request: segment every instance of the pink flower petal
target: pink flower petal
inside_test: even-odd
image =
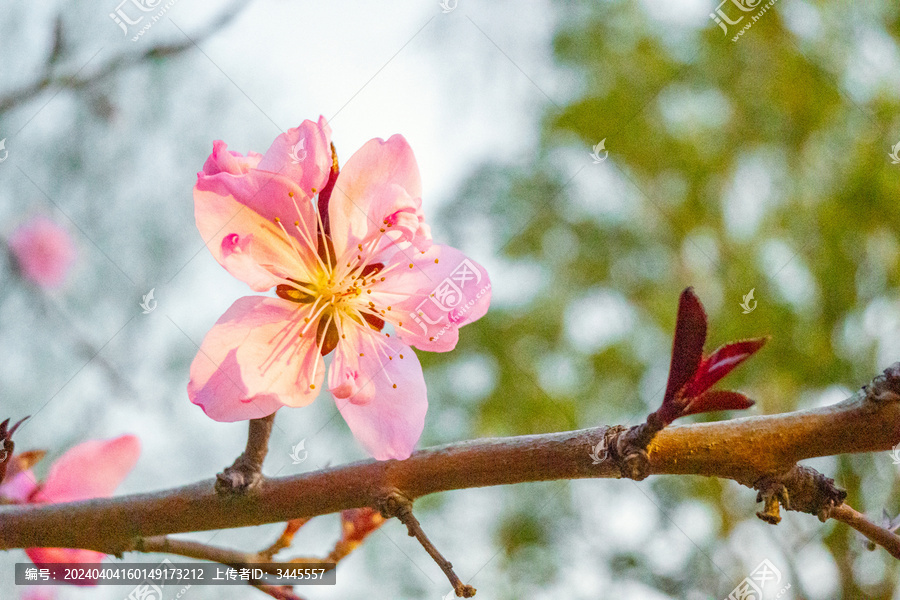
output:
[[[313,401],[321,389],[325,373],[324,362],[315,344],[315,330],[309,330],[303,338],[298,335],[303,322],[295,303],[277,298],[250,296],[239,298],[208,332],[192,365],[188,393],[192,402],[200,406],[208,416],[219,421],[236,421],[268,416],[283,405],[303,406]],[[314,368],[316,373],[314,380],[309,381]]]
[[[367,236],[376,235],[382,231],[391,239],[398,242],[410,242],[419,250],[427,250],[432,244],[430,227],[424,222],[424,214],[421,208],[421,197],[411,197],[404,188],[395,184],[388,184],[372,190],[375,199],[372,203],[369,210],[369,229]]]
[[[346,400],[352,403],[360,405],[368,403],[373,397],[375,392],[375,386],[369,384],[371,377],[364,366],[359,362],[365,358],[358,356],[367,350],[375,352],[362,342],[364,338],[355,326],[347,327],[346,339],[337,345],[332,363],[329,369],[329,390],[336,399]]]
[[[298,222],[309,240],[313,240],[315,229],[315,215],[309,197],[300,191],[299,187],[286,178],[261,171],[252,170],[244,175],[234,175],[224,172],[211,176],[199,175],[194,191],[196,224],[211,253],[231,274],[245,282],[256,291],[265,291],[282,282],[285,277],[302,277],[309,274],[305,265],[314,263],[310,244],[306,243],[294,223]]]
[[[392,304],[390,295],[394,296],[393,308],[403,315],[403,327],[399,329],[400,337],[404,342],[423,350],[441,352],[452,350],[457,345],[459,328],[480,318],[487,312],[491,297],[491,283],[485,269],[455,248],[435,244],[424,253],[412,250],[396,253],[392,259],[393,263],[401,263],[400,267],[389,273],[383,287],[389,294],[373,291],[373,296],[385,304]],[[406,298],[396,299],[397,294],[403,294]]]
[[[391,200],[397,197],[396,186],[402,189],[409,198],[416,199],[422,196],[420,175],[414,155],[406,140],[400,135],[394,135],[386,141],[379,139],[372,139],[350,157],[340,172],[329,202],[329,212],[332,237],[337,254],[341,257],[347,249],[355,246],[367,236],[372,226],[381,227],[381,222],[388,214],[373,216],[372,207],[379,202],[390,203],[383,200],[383,195],[388,194]]]
[[[26,588],[21,592],[20,600],[53,600],[57,597],[55,591],[52,587],[42,586],[36,586],[31,588]]]
[[[54,548],[29,548],[24,550],[29,558],[37,567],[41,568],[50,566],[56,563],[71,563],[75,564],[96,563],[100,563],[106,558],[106,554],[94,551],[78,549]],[[96,585],[97,579],[72,584],[78,586],[92,586]]]
[[[251,169],[255,168],[262,158],[261,154],[250,152],[246,157],[236,152],[228,151],[226,143],[220,140],[214,141],[213,151],[202,168],[205,175],[214,175],[221,172],[229,173],[235,175],[245,174]]]
[[[332,164],[331,141],[331,130],[324,117],[320,116],[318,123],[306,119],[299,127],[291,129],[277,137],[257,167],[261,170],[277,173],[288,178],[296,183],[308,194],[312,195],[312,190],[321,191],[326,184]]]
[[[7,473],[7,476],[0,485],[0,498],[17,503],[27,503],[38,487],[34,476],[32,470],[28,470],[15,473],[11,478]]]
[[[135,436],[124,435],[110,440],[92,440],[75,446],[62,455],[51,467],[45,482],[31,498],[33,503],[51,503],[66,502],[111,496],[115,489],[133,468],[137,461],[140,451],[140,442]],[[27,548],[26,553],[36,566],[41,567],[54,563],[99,563],[105,558],[105,554],[89,550],[58,548]],[[97,581],[93,580],[75,585],[95,585]]]
[[[13,233],[9,240],[9,247],[24,278],[45,289],[53,289],[62,285],[77,256],[77,250],[68,232],[63,228],[46,218],[39,218],[21,226]]]
[[[338,352],[357,353],[356,363],[360,376],[355,385],[355,394],[347,395],[348,388],[335,387],[333,393],[338,408],[357,440],[376,460],[407,459],[421,436],[428,404],[426,387],[420,364],[414,352],[407,346],[391,338],[384,338],[383,352],[377,352],[368,344],[363,343],[362,347],[347,344],[342,340]],[[347,367],[349,360],[338,364],[336,360],[331,369],[340,371],[330,374],[330,380],[334,382],[345,380],[345,374],[340,370]],[[364,395],[365,402],[359,403],[358,395]],[[359,351],[366,356],[359,357]]]
[[[70,449],[54,462],[42,486],[32,499],[35,503],[51,503],[66,502],[111,496],[115,489],[133,468],[137,461],[140,453],[140,443],[137,437],[130,435],[125,435],[109,440],[93,440],[82,443]]]

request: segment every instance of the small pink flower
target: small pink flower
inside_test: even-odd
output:
[[[21,600],[53,600],[57,597],[54,589],[41,586],[30,589],[26,588],[22,593],[20,597]]]
[[[139,440],[135,436],[125,435],[114,439],[87,441],[68,450],[51,467],[45,481],[41,484],[36,483],[33,473],[29,470],[18,472],[0,484],[0,497],[10,502],[30,504],[68,502],[111,496],[114,490],[136,464],[140,450]],[[30,559],[39,567],[54,563],[100,563],[106,555],[100,552],[78,549],[54,548],[30,548],[25,550]]]
[[[196,224],[214,257],[233,275],[260,293],[274,288],[278,297],[249,296],[238,299],[208,333],[192,365],[188,396],[214,420],[233,421],[264,417],[284,406],[303,406],[315,400],[325,379],[324,356],[335,351],[328,377],[328,387],[356,439],[378,460],[408,458],[421,434],[428,402],[421,366],[409,345],[428,351],[449,351],[457,345],[459,328],[485,315],[490,301],[490,281],[484,269],[452,247],[433,244],[421,207],[421,180],[412,151],[403,136],[370,140],[338,172],[330,147],[331,131],[323,117],[318,123],[308,121],[278,137],[264,156],[233,154],[217,141],[194,189]],[[298,162],[291,149],[302,140],[306,155]]]
[[[48,219],[39,217],[17,229],[9,240],[9,247],[23,276],[34,284],[46,289],[57,288],[63,284],[68,273],[76,258],[77,250],[70,236],[66,230]]]

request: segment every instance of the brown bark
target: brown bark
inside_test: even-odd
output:
[[[575,431],[461,442],[418,451],[405,461],[365,461],[295,476],[266,480],[243,496],[217,495],[211,480],[159,492],[62,504],[0,507],[0,549],[35,547],[87,548],[115,554],[129,548],[133,538],[282,522],[366,506],[376,507],[394,492],[412,500],[426,495],[449,490],[548,480],[622,477],[619,465],[610,457],[595,465],[590,453],[609,428],[597,427]],[[727,478],[753,488],[763,477],[774,478],[790,473],[797,461],[814,457],[850,453],[887,451],[900,441],[900,365],[895,365],[851,398],[832,406],[777,415],[755,416],[713,423],[668,427],[659,432],[648,447],[650,474],[700,475]],[[817,513],[811,505],[785,507]]]

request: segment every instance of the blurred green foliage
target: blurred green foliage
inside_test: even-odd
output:
[[[438,220],[451,230],[454,243],[497,258],[494,287],[514,290],[495,300],[489,315],[462,334],[459,353],[482,357],[493,371],[492,384],[477,405],[475,430],[478,435],[524,434],[620,422],[635,423],[661,401],[679,291],[693,284],[710,314],[710,346],[749,336],[772,334],[771,344],[723,383],[757,399],[756,412],[775,413],[840,399],[900,356],[898,321],[900,168],[887,155],[900,136],[900,74],[884,65],[897,65],[900,10],[895,3],[779,3],[734,44],[711,20],[688,27],[665,22],[648,3],[559,1],[560,23],[554,41],[554,56],[576,90],[563,104],[546,107],[540,144],[529,158],[518,162],[499,158],[473,174]],[[728,483],[690,478],[663,478],[652,481],[660,508],[666,513],[686,502],[710,502],[723,517],[716,541],[693,551],[712,555],[724,549],[741,521],[770,537],[774,529],[753,517],[753,492]],[[839,573],[841,598],[897,598],[900,567],[883,551],[880,576],[860,578],[864,547],[848,527],[824,528],[815,521],[810,545],[794,531],[788,562],[823,543]],[[828,474],[849,490],[849,503],[872,514],[900,509],[897,479],[887,456],[840,458]],[[729,590],[728,581],[698,553],[680,577],[655,577],[640,551],[613,555],[610,569],[677,597]],[[526,516],[512,511],[497,530],[508,556],[522,556],[524,546],[549,546],[555,542]],[[603,139],[609,159],[595,165],[588,153]],[[745,315],[739,304],[752,287],[759,306]],[[585,346],[595,328],[619,331]],[[801,578],[792,577],[794,598],[806,597]],[[440,393],[452,399],[456,388],[448,382]],[[438,365],[443,357],[423,356],[423,364]],[[790,513],[785,521],[808,521],[812,518]],[[613,302],[584,302],[597,295]]]

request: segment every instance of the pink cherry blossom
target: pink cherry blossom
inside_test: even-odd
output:
[[[259,292],[275,289],[276,297],[250,296],[238,299],[209,331],[192,365],[188,394],[213,420],[234,421],[268,416],[283,406],[303,407],[314,400],[326,379],[324,356],[334,352],[326,382],[339,410],[359,443],[377,460],[408,458],[421,434],[428,402],[422,368],[410,346],[429,351],[449,351],[456,346],[460,328],[486,314],[490,300],[490,281],[484,269],[452,247],[434,244],[422,210],[420,174],[412,151],[403,136],[370,140],[339,169],[331,150],[331,130],[322,117],[317,123],[308,121],[278,137],[264,156],[230,153],[223,142],[216,142],[194,189],[196,224],[214,257],[233,275]]]
[[[9,247],[23,276],[34,284],[46,289],[57,288],[63,284],[70,269],[76,258],[77,250],[69,234],[66,230],[47,218],[40,217],[19,227],[9,239]]]
[[[49,587],[41,586],[42,587],[27,588],[21,593],[20,600],[54,600],[56,597],[55,590]]]
[[[53,463],[43,484],[37,483],[31,470],[19,471],[6,478],[0,486],[0,498],[10,502],[31,504],[68,502],[111,496],[115,489],[136,464],[140,451],[140,442],[135,436],[125,435],[113,439],[88,441],[71,448]],[[106,555],[100,552],[78,549],[56,548],[30,548],[25,550],[30,559],[39,567],[53,563],[100,563]]]

